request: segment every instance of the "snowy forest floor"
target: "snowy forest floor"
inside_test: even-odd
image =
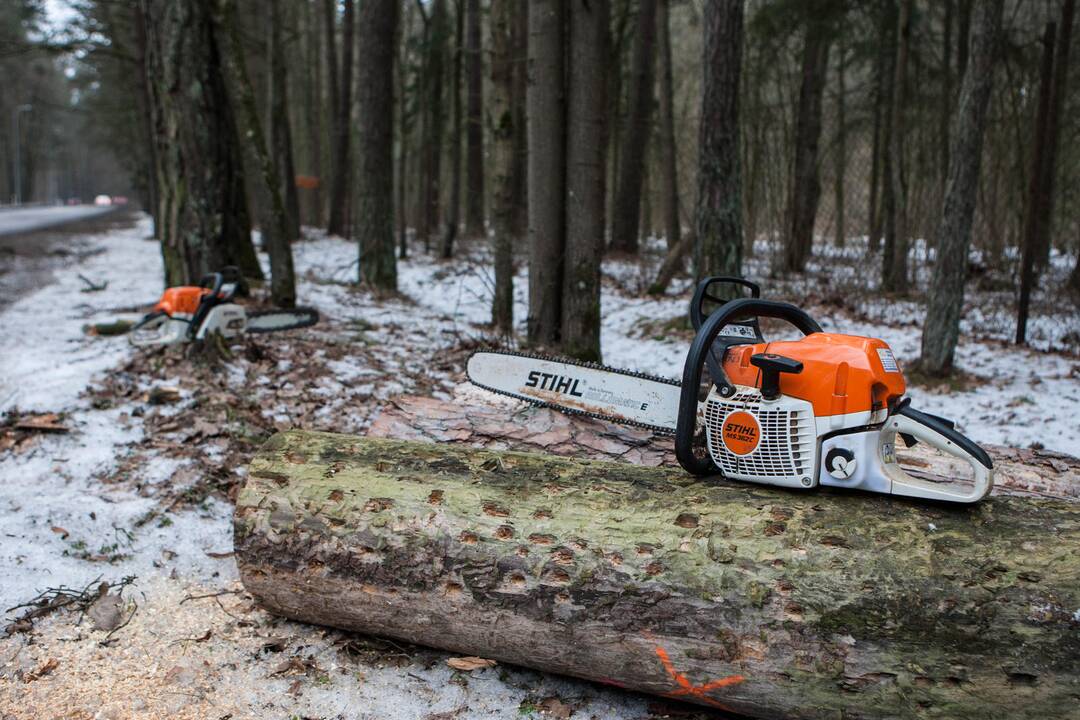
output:
[[[463,673],[447,666],[443,653],[281,620],[257,608],[240,586],[231,550],[231,502],[257,446],[277,429],[292,427],[363,434],[381,409],[403,394],[488,402],[485,392],[462,388],[464,360],[473,349],[489,341],[490,270],[482,244],[465,244],[454,262],[441,263],[418,251],[400,266],[400,294],[381,298],[354,286],[356,245],[314,233],[294,246],[301,303],[319,308],[324,320],[313,329],[236,341],[225,358],[193,357],[183,349],[132,350],[124,338],[88,334],[89,324],[138,318],[160,293],[161,261],[145,217],[130,226],[65,238],[66,254],[39,289],[20,293],[0,313],[8,340],[0,350],[0,575],[0,603],[8,609],[52,588],[87,589],[67,609],[15,624],[23,609],[9,614],[0,638],[0,718],[256,717],[400,717],[441,719],[522,716],[628,718],[696,714],[696,710],[586,683],[505,666]],[[955,381],[932,384],[913,382],[908,392],[921,409],[951,417],[978,442],[1080,455],[1080,317],[1075,300],[1056,296],[1073,259],[1057,255],[1035,298],[1030,349],[1010,346],[1014,308],[1012,275],[983,270],[969,292]],[[928,276],[925,248],[915,248],[915,285],[905,297],[880,297],[875,288],[878,255],[868,267],[865,245],[854,241],[842,251],[821,246],[803,276],[768,279],[768,248],[763,246],[748,260],[748,276],[762,282],[765,296],[801,304],[828,330],[882,337],[908,365],[917,358]],[[602,343],[605,363],[677,378],[691,337],[685,321],[690,281],[684,280],[658,300],[643,295],[659,261],[659,244],[649,243],[643,260],[613,259],[605,263]],[[515,318],[523,326],[527,279],[523,265],[515,285]],[[13,287],[18,262],[0,269],[0,287]],[[99,582],[124,583],[130,583],[95,602]],[[90,293],[80,275],[107,287]]]

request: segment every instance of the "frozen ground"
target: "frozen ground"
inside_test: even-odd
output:
[[[487,340],[491,275],[481,250],[465,248],[468,259],[445,264],[417,254],[400,266],[400,296],[377,298],[348,284],[356,275],[354,244],[317,235],[295,246],[301,302],[317,306],[326,320],[313,330],[273,337],[238,351],[223,371],[192,370],[181,352],[134,353],[123,338],[85,334],[86,324],[136,318],[159,293],[160,256],[144,219],[131,228],[73,239],[77,250],[41,289],[0,311],[0,322],[13,342],[0,344],[0,412],[58,414],[70,433],[33,436],[25,445],[0,450],[0,603],[9,608],[48,587],[139,577],[127,595],[141,607],[111,645],[97,644],[105,635],[60,614],[40,622],[35,632],[0,640],[0,717],[37,717],[27,708],[68,708],[72,717],[93,717],[112,684],[124,695],[103,717],[207,716],[414,717],[496,717],[537,712],[552,697],[576,707],[575,717],[634,718],[651,715],[647,699],[525,671],[498,668],[465,675],[449,672],[440,653],[390,647],[352,636],[278,621],[243,601],[232,559],[229,490],[242,480],[244,455],[272,429],[293,426],[361,433],[381,404],[400,392],[447,397],[462,380],[462,360],[473,346]],[[1039,314],[1033,329],[1034,351],[1007,345],[1009,306],[998,290],[974,291],[957,360],[966,377],[958,388],[910,387],[920,408],[952,417],[977,441],[1019,447],[1036,444],[1080,456],[1078,313],[1058,310]],[[876,295],[855,249],[822,252],[805,278],[765,280],[764,247],[749,263],[751,276],[764,282],[766,296],[803,302],[828,330],[882,336],[905,363],[918,355],[922,301],[917,290],[909,298],[884,300]],[[652,277],[649,266],[614,260],[605,265],[603,348],[606,363],[677,378],[691,336],[678,320],[686,314],[688,285],[684,280],[663,299],[647,299],[636,291]],[[160,407],[147,403],[148,392],[159,386],[176,388],[179,402]],[[523,327],[527,279],[522,268],[515,285],[515,318]],[[62,667],[32,684],[18,680],[51,659],[59,659]],[[182,603],[183,597],[225,590],[229,596]],[[79,274],[108,286],[87,294]],[[265,650],[268,637],[287,637],[281,649]],[[1053,298],[1039,295],[1036,309],[1054,308]],[[215,467],[222,470],[209,489],[204,478]],[[1068,267],[1069,258],[1056,257],[1055,272]],[[198,641],[206,629],[214,640]]]

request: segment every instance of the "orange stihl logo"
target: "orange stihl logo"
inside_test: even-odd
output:
[[[754,451],[759,444],[760,436],[760,427],[756,418],[748,412],[740,411],[730,414],[725,420],[722,427],[722,435],[723,441],[728,450],[737,455],[746,455]]]

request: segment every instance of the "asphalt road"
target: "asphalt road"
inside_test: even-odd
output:
[[[0,210],[0,237],[33,232],[74,222],[94,218],[115,211],[117,207],[107,206],[79,205],[77,206],[55,206],[8,208]]]

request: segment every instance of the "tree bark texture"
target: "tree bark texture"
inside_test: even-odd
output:
[[[935,233],[936,255],[926,318],[923,329],[920,368],[931,375],[946,375],[952,368],[962,311],[974,214],[976,205],[988,105],[999,47],[1003,8],[1003,0],[992,0],[979,4],[973,30],[971,34],[970,64],[961,81],[961,90],[950,136],[949,169],[942,214]]]
[[[661,145],[660,161],[665,235],[667,248],[671,250],[679,244],[681,237],[681,229],[677,165],[677,144],[675,138],[674,115],[674,91],[670,29],[670,11],[671,0],[659,0],[657,8],[658,57],[660,64],[659,102]]]
[[[327,233],[342,236],[347,232],[346,219],[346,204],[348,193],[349,169],[351,161],[351,123],[355,14],[355,0],[344,0],[344,11],[342,21],[342,45],[340,73],[336,73],[341,84],[332,97],[336,96],[335,110],[332,121],[332,142],[329,211]]]
[[[568,80],[566,174],[566,249],[563,281],[561,351],[571,357],[597,362],[601,360],[600,327],[601,261],[604,247],[606,175],[607,50],[609,11],[608,0],[568,0]]]
[[[155,214],[164,263],[166,286],[195,284],[206,274],[235,264],[247,278],[263,278],[250,236],[251,228],[244,185],[243,168],[237,128],[224,80],[221,52],[214,30],[210,5],[192,0],[141,0],[147,33],[147,62],[155,148],[158,206]]]
[[[366,632],[650,692],[757,717],[1066,717],[1076,698],[1080,651],[1073,614],[1080,602],[1080,505],[1058,500],[996,497],[964,510],[854,494],[793,492],[691,477],[679,470],[418,443],[293,431],[272,437],[254,459],[235,514],[236,558],[245,587],[267,609],[297,620]]]
[[[815,225],[821,189],[818,164],[819,147],[822,124],[822,102],[827,71],[829,48],[828,28],[821,18],[811,18],[807,24],[804,41],[801,69],[802,78],[799,95],[794,143],[794,165],[790,182],[784,264],[784,272],[802,272],[812,252]]]
[[[323,226],[323,188],[325,181],[323,177],[323,132],[322,127],[323,69],[319,59],[319,41],[322,35],[318,28],[317,10],[309,1],[304,5],[303,16],[305,23],[305,28],[302,36],[305,40],[305,55],[308,66],[303,87],[304,103],[304,119],[306,134],[306,173],[317,179],[315,186],[308,189],[305,195],[305,210],[303,214],[307,224],[314,226]]]
[[[621,158],[612,217],[611,250],[636,253],[639,245],[641,203],[646,151],[649,140],[653,102],[657,0],[639,0],[637,26],[634,35],[629,83],[629,95],[626,121],[621,143]]]
[[[484,211],[485,199],[483,129],[483,60],[481,0],[466,0],[465,7],[467,25],[465,50],[467,95],[466,154],[466,234],[471,237],[485,237]]]
[[[262,193],[265,198],[265,217],[261,223],[265,246],[269,254],[271,270],[271,297],[275,304],[282,307],[294,307],[296,300],[295,277],[287,216],[279,183],[280,177],[271,158],[257,110],[254,92],[246,64],[236,12],[235,0],[218,0],[218,24],[227,49],[225,62],[244,121],[247,144],[254,157],[259,169]]]
[[[846,184],[845,180],[848,154],[847,146],[846,77],[847,49],[842,41],[837,43],[837,68],[835,106],[837,127],[836,146],[834,152],[834,246],[841,248],[845,246],[847,232],[845,210]]]
[[[535,0],[528,3],[529,20],[527,105],[528,125],[528,169],[529,303],[527,334],[529,343],[536,345],[555,345],[559,342],[562,317],[561,302],[565,245],[565,189],[566,149],[564,66],[565,40],[565,0]]]
[[[698,279],[710,275],[742,275],[742,185],[739,148],[738,107],[743,40],[744,6],[739,0],[707,0],[704,11],[703,91],[699,138],[698,192],[695,223],[696,227],[695,272]]]
[[[886,197],[886,221],[882,276],[882,289],[887,292],[899,292],[907,289],[908,279],[907,193],[905,181],[904,164],[905,127],[903,122],[906,109],[907,95],[907,68],[911,37],[912,9],[914,0],[899,0],[899,15],[897,25],[896,57],[893,70],[892,99],[890,109],[890,125],[888,134],[886,172],[889,192]]]
[[[281,6],[282,0],[271,0],[268,20],[269,52],[270,57],[268,82],[269,90],[268,115],[269,149],[282,194],[286,217],[287,238],[290,242],[300,237],[299,203],[295,179],[296,173],[293,152],[292,134],[288,112],[289,106],[287,93],[288,75],[288,64],[286,60],[286,50],[281,28],[286,21],[286,14]]]
[[[517,201],[515,177],[515,143],[517,114],[513,105],[515,64],[512,37],[516,0],[492,0],[490,16],[491,58],[491,90],[487,105],[487,121],[491,140],[492,232],[494,263],[494,290],[492,304],[492,323],[497,332],[508,334],[513,330],[513,255]]]
[[[450,188],[445,220],[441,236],[440,255],[442,259],[450,259],[453,255],[453,247],[458,234],[460,218],[461,194],[462,138],[462,108],[461,85],[463,65],[464,15],[462,0],[458,0],[455,15],[455,40],[450,83],[451,116],[450,147]]]
[[[391,2],[363,2],[360,8],[358,74],[357,92],[359,101],[357,171],[356,176],[358,201],[355,228],[359,246],[359,276],[361,281],[383,290],[397,290],[397,274],[395,257],[393,151],[394,129],[394,59],[396,52],[398,4]]]

